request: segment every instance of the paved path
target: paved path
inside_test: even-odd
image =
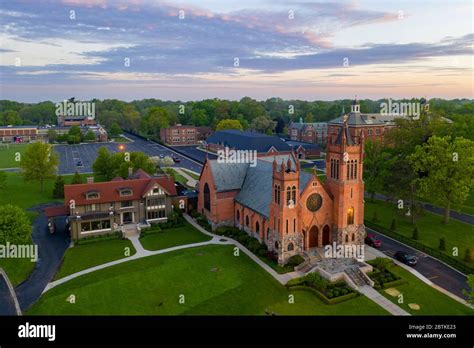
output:
[[[187,186],[195,188],[197,185],[198,181],[192,177],[185,171],[178,167],[173,168],[173,169],[186,179],[188,180],[186,184]]]
[[[10,281],[7,275],[4,270],[0,267],[0,315],[22,315],[18,300],[17,299],[16,294]]]
[[[393,303],[382,295],[376,290],[370,286],[365,285],[357,289],[368,298],[386,310],[393,315],[404,316],[410,316],[410,314],[398,306]]]
[[[33,270],[27,279],[19,285],[15,289],[22,312],[26,311],[32,304],[38,300],[41,295],[44,288],[53,277],[62,261],[64,253],[70,244],[69,232],[62,226],[57,225],[56,231],[53,235],[49,233],[47,225],[47,219],[44,214],[43,209],[47,206],[58,205],[56,204],[46,204],[37,206],[29,210],[38,211],[39,215],[33,223],[33,228],[32,237],[33,241],[38,247],[38,260]]]

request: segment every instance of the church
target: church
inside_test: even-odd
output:
[[[257,165],[252,167],[247,163],[226,163],[222,161],[208,159],[203,166],[198,187],[198,211],[206,217],[213,228],[220,226],[236,226],[266,245],[269,250],[278,253],[278,264],[285,264],[290,257],[297,254],[302,254],[329,244],[346,245],[360,245],[364,243],[365,232],[364,219],[364,184],[363,180],[364,134],[354,138],[349,129],[346,117],[337,132],[328,135],[325,161],[326,181],[322,182],[315,173],[303,171],[299,160],[293,153],[279,154],[258,157]]]

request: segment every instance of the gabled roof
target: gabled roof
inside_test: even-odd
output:
[[[271,202],[273,197],[272,186],[273,167],[272,162],[259,158],[257,165],[254,167],[248,167],[244,182],[240,191],[234,200],[266,217],[269,217],[270,213],[269,211]],[[302,170],[300,172],[300,192],[302,192],[313,175]],[[282,162],[286,163],[288,159],[288,155],[277,158],[277,165],[281,165]],[[291,159],[294,164],[294,159],[292,155]],[[271,156],[267,156],[266,158],[271,158]]]
[[[210,166],[217,192],[227,191],[239,189],[241,188],[249,165],[248,163],[220,163],[215,160],[209,160],[208,162]]]
[[[353,145],[355,144],[350,133],[349,128],[345,125],[343,125],[340,130],[338,135],[335,141],[335,144],[339,145],[342,144],[342,139],[344,135],[345,137],[345,141],[347,145]]]
[[[155,183],[164,189],[168,194],[172,196],[177,194],[173,178],[166,176],[150,176],[147,178],[143,178],[119,180],[97,183],[91,183],[71,185],[64,185],[65,201],[64,199],[65,205],[69,205],[70,200],[74,200],[76,205],[80,205],[115,202],[119,201],[136,200],[140,199],[146,192],[148,192]],[[132,196],[120,196],[120,189],[126,188],[124,187],[132,189]],[[89,192],[99,192],[99,198],[87,200],[85,195]]]
[[[205,140],[210,144],[217,144],[229,147],[229,148],[239,150],[255,150],[260,153],[268,152],[272,146],[278,151],[290,151],[291,149],[288,144],[287,144],[277,136],[272,136],[259,133],[235,130],[224,130],[222,131],[217,131]]]

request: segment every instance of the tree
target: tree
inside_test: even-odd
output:
[[[44,184],[45,180],[54,179],[56,174],[57,167],[59,163],[59,159],[58,155],[52,152],[52,145],[40,142],[29,144],[21,157],[20,165],[23,176],[26,181],[38,181],[40,184],[40,189],[43,193]]]
[[[12,244],[21,244],[28,243],[30,239],[31,233],[31,226],[30,221],[28,217],[24,211],[20,208],[13,205],[8,204],[6,205],[0,206],[0,244],[4,245],[8,242]]]
[[[143,170],[149,174],[156,174],[156,166],[152,160],[145,154],[141,152],[131,152],[130,155],[130,160],[125,162],[123,154],[118,153],[112,156],[117,158],[111,162],[116,163],[120,163],[118,168],[114,171],[115,175],[113,176],[120,176],[124,178],[128,177],[129,173],[129,168],[132,168],[134,172],[139,169]]]
[[[443,221],[446,225],[449,221],[451,206],[455,204],[462,204],[467,198],[474,185],[474,142],[470,140],[462,138],[455,138],[454,140],[449,136],[442,137],[432,136],[425,144],[416,146],[414,153],[409,156],[409,161],[413,167],[414,171],[418,173],[419,178],[416,181],[419,186],[421,195],[425,197],[430,197],[434,203],[439,205],[445,208]]]
[[[0,191],[5,190],[7,186],[6,182],[7,178],[7,174],[3,171],[0,171]]]
[[[59,175],[56,179],[53,190],[53,198],[64,198],[64,186],[65,184],[64,179],[63,177]]]
[[[111,137],[115,137],[121,134],[122,133],[122,129],[120,127],[118,123],[113,123],[109,130],[109,134]]]
[[[0,124],[7,125],[21,125],[22,123],[21,117],[19,115],[17,111],[12,110],[8,110],[0,114]]]
[[[228,129],[243,130],[243,128],[239,120],[229,119],[223,119],[218,123],[216,127],[216,131],[224,130]]]
[[[383,144],[381,142],[368,140],[365,144],[364,153],[365,151],[364,166],[364,179],[366,191],[370,194],[371,201],[372,199],[373,201],[375,193],[379,192],[379,193],[383,192],[386,181],[391,169],[392,164],[395,160],[389,152],[384,150]]]
[[[77,136],[81,137],[81,130],[79,126],[73,126],[69,129],[68,134],[70,136]]]
[[[468,302],[472,304],[474,304],[474,274],[469,274],[467,277],[467,283],[470,290],[470,291],[463,290],[463,292],[468,298]]]
[[[271,133],[275,130],[276,122],[270,119],[269,117],[265,116],[259,116],[255,118],[254,118],[251,123],[251,128],[262,133]]]
[[[155,137],[159,139],[160,129],[169,127],[170,123],[170,116],[167,110],[163,108],[159,107],[153,107],[148,110],[146,115],[142,118],[142,122],[141,127],[142,131],[149,136]]]
[[[114,170],[111,159],[111,155],[106,147],[100,147],[97,153],[98,153],[97,157],[95,161],[92,166],[94,174],[101,176],[106,180],[111,180],[114,174]]]
[[[191,121],[193,125],[198,126],[205,126],[209,123],[208,118],[208,117],[205,110],[197,109],[193,109],[192,112]]]
[[[94,132],[92,130],[88,130],[84,138],[85,142],[86,141],[92,142],[96,140],[96,136]]]
[[[83,182],[82,176],[76,171],[72,179],[71,184],[82,184]]]
[[[58,136],[56,131],[52,129],[49,129],[47,133],[47,135],[49,143],[54,143],[56,141],[57,137]]]

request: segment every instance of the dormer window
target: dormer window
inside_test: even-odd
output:
[[[121,188],[120,190],[119,188],[119,193],[121,197],[127,196],[131,196],[133,193],[132,189],[128,188]]]
[[[85,194],[87,200],[92,200],[101,198],[100,197],[100,196],[99,192],[95,191],[90,191]]]

